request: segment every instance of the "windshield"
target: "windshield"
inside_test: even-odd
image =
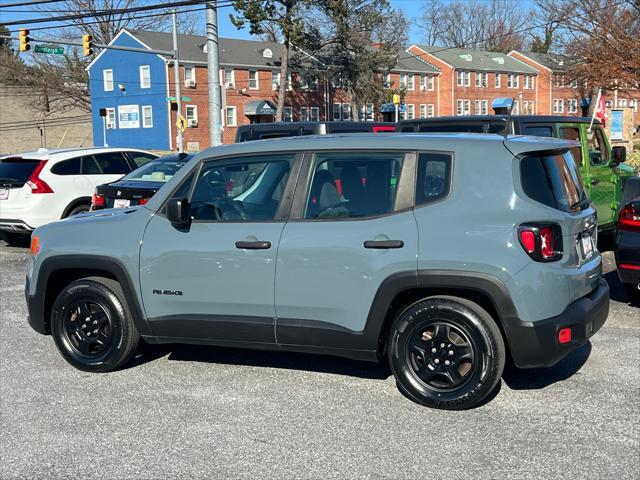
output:
[[[174,176],[176,172],[186,164],[188,160],[192,158],[192,155],[178,156],[173,155],[168,157],[162,157],[152,161],[135,170],[123,178],[124,180],[150,181],[155,182],[167,182]]]

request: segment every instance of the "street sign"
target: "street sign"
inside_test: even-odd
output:
[[[176,123],[177,128],[183,133],[187,125],[187,121],[184,116],[180,115]]]
[[[396,105],[400,104],[400,95],[398,94],[393,94],[393,103]]]
[[[35,45],[34,51],[37,53],[55,54],[62,55],[64,54],[64,48],[59,46],[53,45]]]
[[[169,96],[171,97],[167,97],[167,101],[171,102],[175,102],[176,101],[176,97],[174,96]],[[192,98],[187,96],[181,96],[182,101],[192,101]]]
[[[185,102],[192,101],[192,98],[187,96],[183,96],[181,97],[182,101],[187,101]]]

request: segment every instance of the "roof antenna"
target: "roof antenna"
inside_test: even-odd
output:
[[[515,101],[515,96],[514,98],[513,96],[512,101],[506,121],[506,127],[502,134],[506,137],[510,134],[511,126],[511,120],[513,112],[513,108]]]

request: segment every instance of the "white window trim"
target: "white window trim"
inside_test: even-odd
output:
[[[140,67],[139,65],[140,86],[141,89],[147,89],[151,88],[151,79],[150,66],[148,65],[141,65]],[[145,70],[148,71],[148,84],[145,85],[144,79],[144,75],[143,73]]]
[[[312,119],[315,117],[316,120],[310,120],[313,121],[319,121],[320,117],[320,108],[318,107],[310,107],[309,113],[310,111],[310,117],[308,118]],[[314,116],[313,112],[317,112],[316,113]]]
[[[252,90],[258,90],[259,88],[259,71],[256,69],[251,69],[247,72],[249,72],[249,89]],[[251,74],[255,72],[255,87],[251,87]]]
[[[299,110],[301,111],[299,113],[300,117],[300,121],[305,121],[303,122],[309,121],[310,113],[309,107],[305,106],[301,106]],[[305,112],[304,114],[302,113]]]
[[[231,127],[233,127],[237,126],[237,110],[236,106],[227,106],[225,110],[225,122],[226,126]],[[228,123],[229,112],[232,112],[232,123]]]
[[[435,115],[435,105],[433,104],[427,104],[427,118],[433,118]]]
[[[113,70],[111,69],[106,69],[104,70],[103,71],[103,87],[105,92],[108,91],[113,91],[114,89]],[[107,74],[109,74],[111,79],[107,79]]]
[[[106,108],[106,112],[107,114],[105,118],[106,128],[107,129],[116,129],[117,127],[117,119],[116,112],[115,108]],[[113,123],[110,123],[109,120],[110,113],[114,114],[113,115]]]
[[[479,88],[482,86],[482,73],[478,72],[475,72],[475,85],[478,89]]]
[[[188,104],[186,105],[185,106],[185,117],[188,123],[189,118],[190,119],[187,113],[188,113],[188,109],[191,108],[193,109],[193,116],[190,118],[195,121],[198,122],[198,116],[197,105]]]
[[[195,68],[195,66],[185,66],[184,69],[184,76],[185,86],[188,81],[193,81],[195,85],[196,81]],[[188,77],[187,72],[192,72],[192,79]]]
[[[415,105],[413,104],[408,104],[406,105],[407,117],[409,119],[414,119],[415,117]]]
[[[224,83],[225,88],[227,89],[231,88],[235,88],[235,69],[231,68],[229,69],[228,67],[222,69],[222,79]],[[228,68],[231,72],[231,78],[230,82],[227,82],[225,70],[226,71]]]
[[[470,87],[471,85],[471,73],[470,71],[466,71],[465,73],[464,71],[464,86],[466,87]]]
[[[293,107],[289,106],[285,106],[283,110],[283,121],[286,122],[293,122]],[[289,112],[289,115],[286,114]],[[288,117],[289,119],[286,118]]]
[[[407,90],[412,91],[416,90],[415,89],[415,76],[412,74],[408,74],[407,77]]]
[[[464,86],[464,72],[459,70],[456,73],[456,85],[459,86]]]
[[[153,110],[151,105],[144,105],[141,107],[142,113],[142,128],[153,128]],[[145,110],[147,110],[147,108],[150,112],[150,124],[145,124],[145,118],[146,118],[145,114]]]
[[[427,104],[420,104],[419,109],[419,114],[420,118],[427,118]]]
[[[500,73],[496,73],[495,76],[494,84],[495,88],[501,88],[501,75]]]
[[[340,103],[333,103],[332,106],[332,117],[334,121],[340,121],[342,118],[342,104]],[[338,114],[336,117],[336,110]]]

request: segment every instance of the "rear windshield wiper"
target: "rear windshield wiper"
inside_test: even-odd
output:
[[[20,180],[12,178],[0,178],[0,182],[17,183],[21,183]]]
[[[571,210],[578,208],[582,210],[589,207],[591,203],[591,199],[590,198],[585,196],[580,200],[571,205]]]

